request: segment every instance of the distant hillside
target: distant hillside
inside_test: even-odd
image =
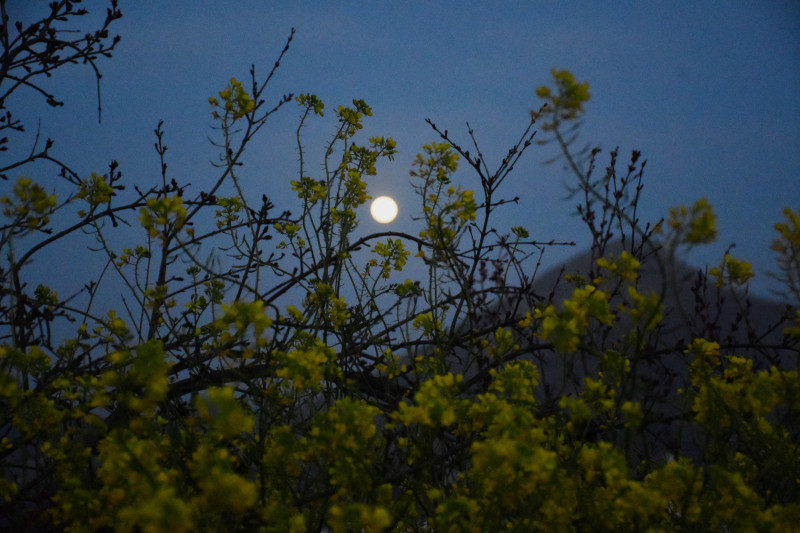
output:
[[[727,340],[731,342],[747,342],[747,329],[768,334],[771,340],[780,341],[787,314],[788,303],[749,294],[741,289],[733,291],[726,287],[716,289],[713,278],[706,281],[704,277],[704,269],[693,267],[679,260],[670,263],[666,253],[663,249],[657,254],[652,254],[642,262],[637,288],[641,292],[653,291],[663,296],[664,314],[664,333],[669,333],[671,340],[690,339],[697,336],[712,337],[722,343]],[[577,254],[561,265],[553,267],[536,277],[533,292],[544,299],[558,304],[573,293],[574,285],[562,279],[563,274],[579,275],[589,281],[599,273],[591,252],[587,250]],[[618,256],[622,250],[621,244],[618,240],[607,247],[605,256],[610,253]],[[711,323],[717,323],[718,329],[711,328]]]
[[[635,397],[648,412],[648,443],[641,444],[644,455],[652,455],[652,450],[659,450],[659,456],[682,455],[696,456],[697,434],[682,429],[682,422],[690,408],[678,390],[687,386],[689,365],[694,356],[685,352],[687,345],[696,337],[720,343],[722,354],[748,355],[754,362],[754,370],[777,365],[789,369],[798,366],[798,349],[785,346],[783,332],[793,312],[789,304],[748,295],[744,290],[714,287],[714,278],[707,278],[703,271],[679,261],[671,262],[663,250],[643,260],[637,287],[639,293],[654,292],[662,296],[663,320],[657,330],[645,333],[646,342],[643,347],[633,348],[627,335],[633,326],[622,318],[611,328],[595,322],[590,325],[581,348],[571,354],[557,353],[543,340],[529,334],[516,333],[521,353],[512,354],[512,358],[536,361],[542,380],[536,393],[543,412],[555,410],[561,396],[574,394],[584,388],[584,376],[597,379],[601,355],[610,349],[621,353],[635,370],[636,390]],[[590,251],[585,251],[537,276],[533,285],[533,299],[526,295],[518,301],[507,301],[480,321],[480,330],[493,331],[493,324],[514,324],[509,318],[522,318],[531,307],[527,302],[536,301],[538,307],[552,303],[560,312],[563,300],[570,298],[576,285],[564,279],[565,274],[578,275],[589,282],[599,274],[598,269]],[[477,384],[489,366],[497,363],[479,355],[477,364],[460,346],[452,351],[455,360],[466,362],[465,381]],[[621,253],[621,246],[618,242],[606,248],[604,256]],[[618,295],[610,304],[613,311],[623,300]],[[623,436],[605,436],[612,441]]]

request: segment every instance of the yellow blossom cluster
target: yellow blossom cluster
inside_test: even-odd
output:
[[[572,297],[563,301],[561,311],[557,312],[554,305],[549,305],[543,310],[537,309],[532,313],[527,313],[525,318],[518,324],[522,327],[529,327],[534,319],[541,320],[541,328],[536,335],[553,343],[556,350],[563,353],[570,353],[576,351],[580,341],[588,326],[590,318],[604,324],[610,325],[614,318],[609,308],[608,294],[592,285],[587,284],[581,287],[576,287],[573,291]]]
[[[29,229],[41,228],[49,222],[49,217],[56,205],[56,194],[48,194],[41,185],[26,177],[19,177],[12,187],[12,196],[0,196],[0,202],[4,216],[19,221],[19,225]]]
[[[307,302],[314,308],[322,312],[326,320],[330,322],[334,330],[338,330],[344,326],[350,317],[346,302],[342,296],[337,296],[331,286],[325,283],[320,282],[315,284],[314,289],[308,293]]]
[[[89,204],[90,212],[100,205],[108,203],[114,194],[113,188],[107,181],[105,176],[98,175],[92,172],[89,178],[81,181],[81,185],[75,198],[83,199]],[[78,212],[79,216],[85,216],[87,211],[79,210]]]
[[[164,239],[171,235],[176,231],[183,228],[186,220],[187,212],[183,204],[183,199],[178,194],[170,197],[163,196],[155,198],[147,198],[145,207],[140,208],[139,220],[142,227],[146,229],[151,237],[159,237]]]
[[[715,286],[720,287],[727,284],[733,286],[743,285],[754,276],[751,264],[745,261],[733,258],[730,253],[726,253],[720,266],[709,269],[709,275],[716,279]]]
[[[706,198],[701,198],[689,207],[683,206],[674,207],[670,209],[667,225],[671,228],[679,242],[692,245],[703,244],[712,242],[716,239],[718,232],[716,225],[716,216],[710,203]]]
[[[293,350],[286,354],[277,354],[281,365],[276,372],[277,377],[288,380],[295,389],[300,390],[310,389],[316,391],[321,390],[325,377],[335,375],[334,352],[329,348],[317,342],[315,345],[309,348],[300,350]]]
[[[215,97],[209,97],[209,103],[214,108],[222,108],[226,115],[230,114],[233,120],[237,120],[250,113],[255,109],[256,103],[244,88],[242,82],[235,78],[231,78],[229,84],[226,88],[219,92],[219,100]],[[212,113],[215,118],[219,118],[219,112],[215,109]]]
[[[372,267],[380,267],[380,277],[388,279],[392,268],[397,271],[401,271],[405,265],[410,254],[405,248],[402,239],[388,239],[386,243],[380,242],[376,242],[373,246],[372,251],[382,259],[370,259],[367,263],[367,272]]]

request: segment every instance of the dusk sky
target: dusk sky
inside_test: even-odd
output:
[[[670,207],[708,197],[719,216],[720,239],[691,260],[717,262],[729,244],[738,244],[733,254],[756,263],[755,289],[764,293],[770,286],[765,271],[775,268],[769,247],[784,206],[800,207],[800,2],[225,2],[221,1],[120,2],[124,17],[111,28],[123,38],[113,58],[102,62],[102,124],[98,124],[94,72],[77,66],[57,72],[48,86],[67,105],[50,110],[37,93],[20,91],[10,106],[27,121],[30,143],[40,118],[42,135],[57,140],[53,152],[81,174],[106,172],[109,161],[117,159],[129,184],[157,185],[160,174],[153,130],[163,118],[170,175],[202,189],[217,176],[209,162],[217,156],[207,137],[214,135],[208,98],[224,88],[231,76],[246,80],[252,63],[260,80],[269,72],[293,26],[297,34],[268,91],[268,103],[287,93],[316,93],[329,111],[304,134],[314,170],[322,144],[335,130],[333,109],[361,97],[372,107],[374,116],[367,120],[362,142],[372,135],[392,136],[398,143],[399,155],[368,182],[371,196],[396,196],[401,214],[388,228],[417,233],[410,217],[420,209],[407,177],[411,162],[423,144],[440,139],[423,120],[428,117],[464,144],[468,143],[466,121],[471,125],[491,168],[495,167],[526,127],[530,110],[540,106],[535,87],[550,83],[550,68],[567,69],[591,86],[581,141],[604,148],[598,162],[605,167],[608,151],[619,145],[623,164],[634,148],[647,159],[640,218],[656,222]],[[582,249],[591,238],[574,215],[574,202],[565,201],[566,186],[575,182],[559,163],[542,165],[555,154],[555,146],[532,147],[506,183],[505,197],[521,196],[521,204],[500,212],[494,226],[507,232],[512,225],[524,225],[537,240],[575,240]],[[280,209],[298,207],[288,185],[297,175],[296,129],[300,109],[293,103],[285,106],[249,149],[242,172],[256,198],[265,192]],[[29,22],[47,8],[43,1],[10,3],[9,17]],[[476,177],[465,164],[456,175],[464,187],[479,189]],[[105,15],[105,2],[89,1],[85,5],[97,18]],[[364,209],[362,231],[383,230]],[[575,249],[546,255],[549,264],[579,251]],[[87,19],[74,29],[95,29]],[[37,178],[43,183],[57,179],[50,173]]]

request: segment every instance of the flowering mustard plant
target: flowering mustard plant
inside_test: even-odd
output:
[[[800,446],[798,442],[800,312],[790,307],[760,330],[743,304],[728,322],[712,312],[753,276],[749,262],[727,255],[685,294],[695,305],[682,307],[643,287],[643,272],[655,262],[667,274],[678,248],[712,241],[717,235],[714,212],[708,199],[669,210],[664,243],[636,214],[642,166],[635,151],[626,176],[612,151],[604,179],[590,176],[599,148],[585,161],[570,149],[570,134],[590,100],[589,85],[566,70],[553,69],[552,84],[534,91],[548,106],[535,112],[520,140],[490,168],[470,128],[466,147],[431,121],[437,140],[426,144],[411,163],[411,186],[418,195],[414,232],[388,230],[377,236],[358,233],[359,215],[376,180],[399,152],[393,138],[369,133],[369,117],[383,112],[360,99],[328,109],[315,94],[286,95],[265,106],[274,69],[260,82],[253,69],[247,82],[233,78],[211,99],[217,175],[199,187],[171,177],[160,124],[155,130],[161,180],[126,188],[116,168],[82,178],[44,152],[6,168],[14,172],[34,161],[58,166],[58,184],[52,191],[21,175],[0,198],[4,222],[0,235],[0,530],[229,531],[791,531],[800,515]],[[519,225],[504,227],[493,215],[510,202],[503,181],[533,141],[535,126],[556,139],[585,199],[580,211],[593,242],[590,270],[570,276],[567,297],[536,284],[535,274],[551,242]],[[31,62],[59,66],[104,58],[112,45],[106,28],[121,16],[113,1],[104,27],[81,37],[60,29],[81,13],[63,1],[21,31],[13,52],[28,59],[0,75],[27,81],[12,90],[38,89],[38,73],[23,66]],[[295,175],[267,181],[242,158],[272,114],[291,101],[299,106]],[[85,280],[44,280],[32,265],[67,235],[87,237],[102,266]],[[800,216],[787,207],[773,246],[789,294],[797,295]],[[312,162],[301,132],[313,120],[331,128],[320,159]],[[676,318],[700,318],[676,340],[670,337]],[[55,28],[46,50],[34,45],[42,27]],[[276,209],[269,197],[283,191],[291,204]],[[622,238],[622,251],[607,254],[614,232]],[[246,183],[269,183],[254,199]],[[0,129],[12,128],[10,111]]]

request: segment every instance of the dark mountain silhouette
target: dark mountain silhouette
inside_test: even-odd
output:
[[[691,408],[679,390],[688,386],[689,365],[694,356],[686,352],[687,345],[696,337],[719,343],[723,360],[726,355],[746,355],[754,360],[754,371],[777,365],[788,370],[798,366],[798,346],[787,344],[783,333],[793,312],[789,304],[749,294],[743,289],[715,286],[715,279],[706,275],[706,271],[672,258],[666,250],[660,249],[644,256],[636,286],[639,293],[654,293],[660,296],[663,306],[663,320],[656,330],[646,333],[644,346],[634,350],[628,336],[634,326],[622,313],[613,327],[591,322],[581,347],[574,354],[557,353],[542,339],[524,333],[517,335],[522,353],[511,354],[511,358],[535,361],[541,375],[538,396],[542,413],[552,412],[563,395],[573,395],[582,389],[585,376],[597,378],[600,357],[605,350],[616,350],[623,354],[635,370],[635,391],[632,398],[641,404],[646,413],[646,442],[638,443],[639,458],[663,458],[675,455],[698,456],[698,432],[686,429],[684,423]],[[596,263],[597,256],[589,250],[576,255],[564,264],[548,270],[536,277],[531,293],[519,298],[505,298],[502,304],[477,321],[477,328],[491,330],[493,324],[521,319],[534,301],[540,307],[551,303],[560,311],[564,300],[571,297],[577,283],[565,280],[565,275],[577,276],[590,283],[600,272]],[[454,348],[453,359],[465,363],[465,383],[479,383],[487,368],[461,348]],[[621,242],[608,244],[602,256],[618,257],[622,249]],[[611,301],[613,310],[625,299],[627,290],[624,285]],[[622,444],[623,435],[603,435],[604,439]],[[485,364],[493,364],[486,358],[482,358]]]

